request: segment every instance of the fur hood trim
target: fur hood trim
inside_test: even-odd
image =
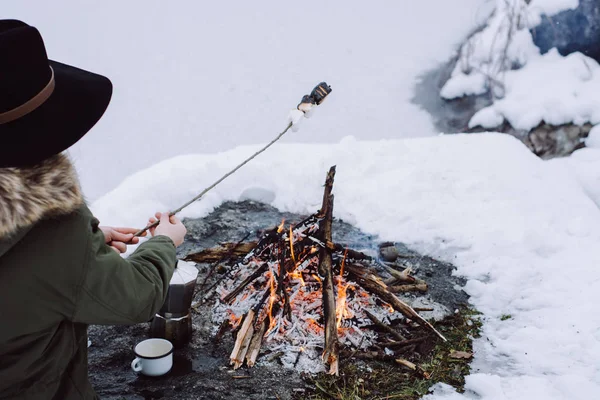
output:
[[[0,240],[7,238],[21,229],[32,225],[44,218],[71,213],[84,203],[78,179],[74,168],[68,157],[64,154],[59,154],[51,157],[32,167],[20,168],[0,168]]]

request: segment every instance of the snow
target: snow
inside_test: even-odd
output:
[[[595,204],[600,208],[600,149],[596,148],[584,148],[573,153],[570,157],[553,160],[549,162],[558,166],[556,168],[565,168],[571,175],[575,181],[579,183],[582,189]]]
[[[322,194],[322,182],[329,165],[337,164],[335,215],[384,240],[402,241],[417,250],[455,264],[458,274],[467,278],[466,291],[475,307],[484,314],[482,338],[476,340],[472,374],[467,379],[465,395],[439,387],[429,399],[590,399],[600,391],[600,316],[596,308],[600,278],[600,211],[593,199],[600,200],[597,172],[582,173],[598,166],[598,149],[579,150],[572,158],[546,162],[535,157],[516,139],[500,134],[473,134],[414,139],[369,141],[348,137],[335,144],[277,144],[219,185],[202,200],[183,212],[183,216],[202,217],[223,201],[236,200],[251,188],[272,194],[272,205],[284,211],[308,213],[318,208]],[[106,224],[142,226],[155,211],[175,208],[218,178],[240,161],[257,150],[259,146],[244,146],[220,154],[182,156],[167,160],[129,177],[117,188],[93,204],[93,211]],[[323,106],[318,117],[327,114]]]
[[[410,102],[418,76],[448,60],[471,30],[485,21],[489,13],[488,0],[433,0],[405,1],[387,0],[367,3],[357,0],[305,0],[298,4],[273,0],[224,2],[139,0],[83,2],[79,0],[39,1],[34,5],[21,0],[1,0],[0,17],[21,19],[40,28],[51,58],[104,74],[114,82],[113,100],[101,122],[72,149],[86,194],[92,201],[118,184],[128,175],[162,160],[181,154],[212,153],[244,145],[266,142],[285,127],[287,113],[322,80],[334,88],[327,101],[330,106],[317,123],[287,142],[335,142],[350,134],[365,139],[429,136],[437,134],[427,113]]]
[[[491,128],[498,126],[498,115],[503,117],[516,129],[530,130],[543,121],[553,125],[572,123],[580,125],[589,122],[596,124],[600,122],[600,99],[597,94],[600,90],[600,65],[594,60],[578,52],[563,57],[553,48],[544,55],[532,60],[522,69],[506,72],[504,82],[506,93],[505,97],[496,101],[492,106],[483,109],[474,115],[469,123],[469,127],[480,126]]]
[[[585,139],[585,143],[586,147],[591,148],[600,148],[600,125],[598,125],[593,127],[589,133],[588,137]]]
[[[600,90],[600,67],[596,61],[580,53],[574,53],[562,58],[554,48],[542,56],[535,45],[529,29],[539,23],[542,14],[550,16],[567,9],[575,8],[579,2],[575,0],[534,0],[528,4],[523,0],[497,0],[497,9],[485,28],[471,37],[461,48],[460,57],[451,77],[441,90],[442,97],[449,99],[491,91],[494,97],[494,103],[476,113],[469,122],[470,129],[479,126],[489,129],[497,128],[505,119],[516,129],[528,131],[543,122],[554,125],[571,123],[580,125],[588,122],[595,124],[600,122],[600,101],[597,94]]]

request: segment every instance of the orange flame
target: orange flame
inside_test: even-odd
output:
[[[241,315],[240,317],[239,317],[232,312],[231,310],[227,310],[230,323],[232,329],[236,329],[240,323],[242,319]]]
[[[283,232],[284,228],[285,219],[282,219],[282,221],[277,230],[277,233],[279,233]]]
[[[338,291],[338,295],[336,307],[336,325],[339,330],[343,319],[353,318],[353,313],[348,309],[346,305],[347,295],[347,291],[351,286],[350,282],[345,285],[340,285]]]
[[[305,282],[303,278],[302,273],[298,271],[292,271],[294,272],[290,273],[290,277],[293,279],[299,280],[302,287],[306,286],[305,285]]]
[[[311,318],[307,318],[306,321],[308,324],[307,329],[318,334],[321,334],[323,329],[322,328],[315,320]]]
[[[336,325],[339,330],[343,319],[351,318],[353,315],[350,310],[346,307],[347,293],[347,289],[352,285],[349,283],[345,285],[343,283],[343,277],[345,262],[348,251],[347,248],[342,259],[340,269],[340,273],[338,281],[338,295],[336,307]]]
[[[274,317],[272,312],[275,301],[277,297],[276,293],[275,278],[275,274],[271,271],[269,283],[270,291],[268,310],[267,315],[270,321],[269,327],[266,334],[267,336],[276,325],[276,321]]]

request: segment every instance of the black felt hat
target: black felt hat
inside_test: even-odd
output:
[[[38,30],[20,21],[12,20],[0,20],[0,168],[29,166],[38,163],[51,156],[60,153],[75,143],[91,129],[101,117],[109,104],[112,93],[112,84],[108,78],[48,59],[43,40]]]

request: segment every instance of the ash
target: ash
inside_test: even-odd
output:
[[[229,364],[229,357],[235,338],[230,330],[216,338],[222,321],[247,307],[244,302],[227,305],[220,302],[218,293],[215,289],[212,296],[196,296],[193,313],[193,339],[187,346],[176,350],[173,370],[163,377],[151,378],[140,376],[131,371],[129,365],[134,356],[132,349],[135,344],[149,337],[149,323],[128,327],[90,326],[89,371],[92,384],[102,399],[227,399],[232,398],[259,399],[291,399],[312,387],[304,381],[300,372],[305,371],[313,374],[326,371],[321,358],[323,337],[321,333],[314,335],[308,334],[298,321],[299,313],[311,314],[318,321],[320,308],[317,301],[303,303],[303,308],[295,312],[286,335],[274,328],[268,335],[269,340],[264,343],[254,368],[243,367],[235,371]],[[258,240],[266,229],[276,227],[284,218],[287,224],[295,224],[304,219],[301,215],[280,212],[271,206],[249,201],[238,203],[226,202],[203,219],[189,219],[184,221],[188,231],[186,242],[177,250],[179,258],[217,246],[221,243]],[[424,318],[439,317],[467,302],[467,295],[454,287],[464,286],[463,282],[452,275],[452,266],[415,253],[400,243],[394,243],[404,263],[412,267],[414,275],[426,280],[430,288],[426,296],[413,294],[398,297],[416,307],[432,307],[434,312],[421,312]],[[378,251],[379,240],[339,220],[333,220],[333,241],[375,256]],[[357,315],[352,321],[354,328],[348,328],[346,319],[341,323],[340,338],[346,346],[365,348],[374,340],[374,333],[369,330],[360,331],[361,324],[369,323],[360,315],[360,304],[349,301],[348,308]],[[368,309],[384,322],[397,317],[379,306]],[[197,264],[200,271],[198,285],[203,282],[212,264]],[[206,287],[213,285],[224,276],[217,272],[205,282]],[[226,291],[231,289],[222,282],[214,288]],[[317,285],[309,279],[306,279],[305,285]],[[251,305],[250,299],[246,299],[247,304]]]

